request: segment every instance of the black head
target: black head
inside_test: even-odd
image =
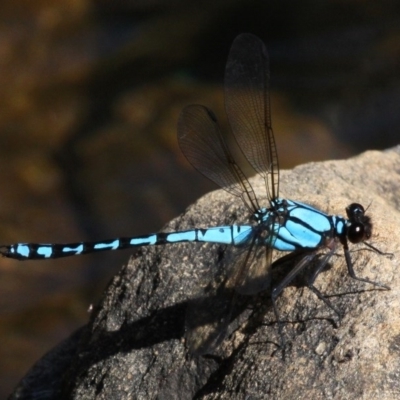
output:
[[[371,237],[372,229],[372,225],[371,221],[369,217],[365,215],[365,211],[363,206],[357,203],[352,203],[346,208],[346,212],[348,219],[348,223],[346,231],[348,240],[353,243],[358,243],[368,239]]]

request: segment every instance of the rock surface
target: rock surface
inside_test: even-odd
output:
[[[270,398],[288,399],[299,398],[328,399],[332,398],[365,399],[391,399],[400,397],[400,382],[398,375],[400,368],[400,276],[398,272],[400,249],[400,146],[384,152],[370,151],[348,160],[306,164],[281,173],[280,196],[310,203],[331,214],[345,214],[345,207],[353,201],[365,205],[374,223],[374,229],[371,243],[384,252],[393,253],[393,257],[377,254],[361,245],[350,246],[356,275],[390,285],[391,291],[379,290],[371,285],[353,280],[348,276],[343,255],[340,251],[331,260],[330,268],[318,276],[316,285],[344,315],[339,325],[334,313],[310,291],[299,284],[286,288],[277,303],[284,325],[286,348],[284,359],[278,345],[280,340],[268,292],[247,298],[247,307],[241,315],[233,320],[229,333],[213,355],[190,356],[184,340],[185,314],[188,303],[201,293],[223,254],[221,246],[194,243],[144,248],[137,252],[113,279],[87,325],[41,359],[20,382],[10,399],[133,399],[245,398],[249,399]],[[246,210],[239,200],[220,190],[206,195],[188,209],[185,214],[168,225],[165,230],[187,229],[246,221]],[[261,201],[265,198],[263,182],[257,176],[251,181]]]

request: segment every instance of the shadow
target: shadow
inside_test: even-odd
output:
[[[150,315],[130,324],[124,324],[116,332],[106,332],[99,329],[94,331],[91,324],[87,325],[80,334],[79,343],[76,348],[74,354],[71,353],[68,369],[61,383],[63,398],[69,398],[75,387],[87,377],[93,366],[122,353],[126,354],[134,350],[141,350],[150,349],[158,344],[174,340],[180,340],[185,337],[186,323],[186,311],[194,305],[207,302],[216,303],[221,300],[220,295],[209,298],[201,297],[186,301],[155,311]],[[227,325],[242,313],[254,299],[252,296],[240,296],[240,301],[236,301]],[[215,367],[220,364],[225,365],[230,362],[213,356],[205,356],[193,355],[189,357],[201,369],[201,363],[211,364]],[[218,318],[214,313],[201,313],[197,320],[198,324],[206,324],[215,325]],[[167,346],[157,349],[158,357],[163,357],[163,351],[167,352],[171,351],[171,347]],[[217,336],[221,339],[218,343],[224,338],[225,330],[222,336],[218,331]],[[232,354],[229,359],[235,359]],[[229,297],[232,293],[225,293]]]

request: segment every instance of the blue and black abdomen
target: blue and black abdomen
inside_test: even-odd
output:
[[[82,242],[62,244],[30,243],[19,243],[7,246],[0,247],[0,254],[6,257],[20,260],[57,258],[110,250],[117,250],[145,246],[170,244],[188,242],[204,242],[235,245],[240,245],[246,243],[253,231],[252,225],[234,225],[232,226],[223,226],[207,228],[203,229],[199,228],[184,231],[155,233],[141,236],[122,238],[117,238],[103,241],[91,242]]]

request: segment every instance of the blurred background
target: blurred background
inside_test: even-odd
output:
[[[400,119],[400,6],[399,1],[351,0],[260,1],[208,0],[147,0],[91,1],[87,0],[39,1],[18,0],[0,4],[0,243],[29,242],[63,242],[127,236],[157,231],[204,193],[216,188],[188,165],[179,151],[176,139],[176,124],[180,110],[189,103],[207,104],[221,119],[223,115],[223,74],[228,51],[235,36],[242,32],[254,33],[267,43],[271,59],[272,117],[282,167],[287,168],[309,161],[348,157],[368,149],[384,149],[399,143]],[[97,303],[108,281],[129,257],[128,250],[59,260],[20,262],[0,258],[0,398],[4,398],[37,359],[87,321],[89,305]]]

